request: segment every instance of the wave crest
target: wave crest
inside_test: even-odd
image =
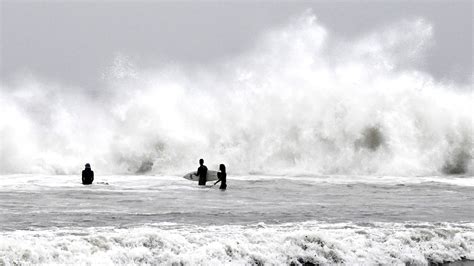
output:
[[[87,161],[100,173],[168,173],[185,172],[195,168],[196,160],[202,157],[213,167],[225,162],[232,173],[262,172],[272,174],[298,173],[329,174],[424,175],[473,173],[472,90],[456,85],[436,82],[428,75],[416,70],[416,64],[422,57],[433,33],[432,26],[422,19],[401,22],[350,41],[340,39],[322,26],[310,12],[283,27],[272,30],[260,37],[253,50],[218,66],[189,68],[173,65],[157,70],[142,69],[126,57],[120,56],[104,74],[104,87],[92,91],[39,81],[33,79],[20,81],[11,86],[2,85],[0,92],[1,114],[0,125],[1,147],[0,172],[5,173],[77,173]]]

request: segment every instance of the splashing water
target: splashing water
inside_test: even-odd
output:
[[[283,27],[270,31],[260,37],[251,51],[218,66],[190,68],[172,65],[158,69],[142,69],[125,56],[119,56],[111,68],[104,72],[103,87],[87,90],[26,78],[12,85],[2,85],[0,91],[0,153],[0,173],[76,173],[85,162],[90,162],[95,169],[103,173],[175,173],[195,168],[197,160],[203,157],[211,168],[225,162],[232,173],[250,173],[295,174],[306,173],[337,174],[423,175],[442,174],[472,174],[474,148],[472,140],[472,90],[458,85],[439,82],[412,66],[421,60],[433,33],[432,25],[421,19],[401,22],[351,41],[339,39],[318,23],[310,12]]]
[[[359,226],[351,223],[331,224],[309,222],[296,224],[268,225],[263,223],[247,226],[221,226],[199,227],[190,225],[186,226],[179,226],[172,224],[161,224],[128,229],[90,228],[86,230],[20,231],[0,234],[0,238],[5,240],[0,246],[5,255],[0,260],[6,263],[29,264],[69,263],[99,265],[132,264],[182,264],[186,265],[201,264],[226,264],[230,265],[273,264],[303,265],[308,264],[406,264],[425,265],[450,261],[460,261],[464,258],[473,259],[473,243],[472,224],[383,224],[377,224],[373,227]]]

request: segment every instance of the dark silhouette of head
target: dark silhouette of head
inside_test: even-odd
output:
[[[204,160],[202,159],[200,159],[199,162],[200,165],[203,165],[204,164]]]
[[[90,170],[91,167],[89,163],[86,163],[85,166],[86,170],[88,167]]]
[[[225,173],[226,172],[226,168],[224,164],[220,164],[219,169],[221,172]]]

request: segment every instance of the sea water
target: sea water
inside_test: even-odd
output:
[[[472,85],[437,79],[421,69],[437,30],[436,25],[423,18],[401,20],[350,39],[319,23],[315,15],[310,11],[282,25],[265,31],[246,52],[211,65],[161,64],[154,68],[145,67],[139,60],[120,55],[100,73],[100,84],[91,89],[53,81],[39,75],[19,73],[14,82],[0,82],[0,265],[33,264],[215,264],[396,264],[422,264],[474,260],[474,165]],[[199,158],[204,158],[209,169],[216,169],[223,162],[228,170],[228,190],[222,192],[216,187],[199,188],[196,183],[183,179],[181,175],[196,169]],[[91,163],[97,180],[90,186],[81,186],[79,174],[85,163]]]
[[[300,264],[304,263],[325,264],[341,263],[352,264],[422,264],[474,260],[474,178],[470,177],[318,176],[269,176],[257,175],[235,176],[229,174],[227,191],[220,191],[217,186],[198,187],[196,183],[177,176],[97,176],[94,185],[82,186],[78,175],[10,175],[1,177],[0,196],[0,264],[8,265],[23,264],[183,264],[187,265],[204,264]]]

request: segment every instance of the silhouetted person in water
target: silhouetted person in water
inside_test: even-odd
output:
[[[207,173],[208,169],[207,168],[204,164],[204,160],[202,159],[201,159],[199,161],[200,166],[197,171],[196,175],[199,176],[199,185],[200,185],[204,186],[206,183]]]
[[[226,181],[226,169],[224,164],[220,164],[219,168],[220,172],[217,173],[218,179],[218,181],[213,184],[215,185],[220,182],[221,182],[220,188],[221,190],[225,190],[227,186]]]
[[[94,173],[91,169],[91,167],[89,163],[88,162],[85,166],[85,168],[82,172],[82,181],[83,185],[91,185],[94,180]]]

